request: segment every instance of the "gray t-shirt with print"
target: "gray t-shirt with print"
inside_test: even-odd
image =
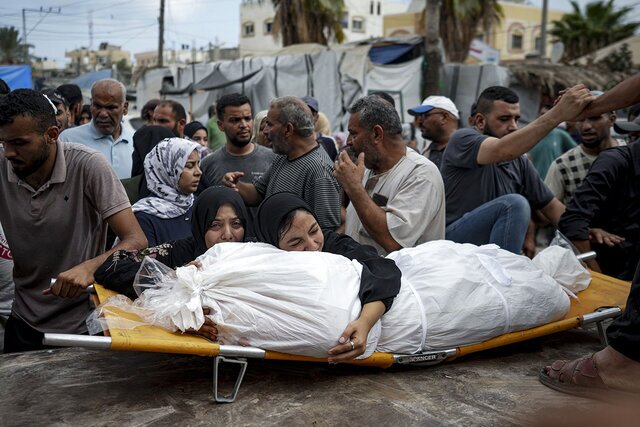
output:
[[[223,185],[223,178],[226,173],[230,172],[239,171],[244,172],[244,176],[240,180],[247,183],[252,183],[264,175],[268,171],[276,156],[273,151],[260,145],[254,144],[254,149],[250,154],[243,156],[235,156],[228,153],[225,146],[206,157],[202,160],[201,165],[202,172],[206,176],[208,183],[212,186]]]

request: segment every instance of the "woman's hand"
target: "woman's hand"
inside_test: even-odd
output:
[[[218,332],[216,325],[211,319],[206,316],[210,314],[210,308],[203,308],[203,312],[205,316],[205,319],[204,323],[200,329],[196,331],[190,330],[185,331],[185,333],[201,336],[202,337],[213,342],[217,342],[217,338]]]
[[[196,259],[184,265],[185,267],[187,266],[191,266],[191,265],[195,266],[198,270],[202,268],[202,263],[198,260]],[[209,309],[204,309],[207,310]]]
[[[339,339],[339,344],[328,351],[328,362],[334,364],[351,360],[365,353],[368,334],[375,323],[381,318],[385,311],[384,303],[380,301],[374,301],[364,305],[358,319],[349,323],[349,324]]]
[[[329,355],[328,362],[332,364],[351,360],[365,353],[367,339],[371,326],[368,325],[359,318],[349,324],[339,339],[340,344],[332,348],[328,351]]]

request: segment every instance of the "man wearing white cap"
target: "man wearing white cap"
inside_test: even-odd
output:
[[[484,89],[477,102],[476,129],[459,129],[451,138],[443,156],[440,170],[444,181],[446,194],[446,239],[461,243],[485,244],[494,243],[506,250],[520,254],[531,217],[531,210],[535,210],[550,223],[556,227],[565,207],[543,183],[533,165],[524,155],[548,133],[563,121],[575,119],[594,98],[584,86],[579,85],[568,90],[551,110],[522,129],[517,129],[520,116],[519,97],[507,87],[495,86]]]
[[[430,96],[424,100],[420,106],[408,110],[409,114],[416,117],[416,125],[420,130],[423,138],[427,139],[431,142],[423,152],[422,154],[434,163],[439,169],[444,151],[451,136],[458,128],[459,112],[456,106],[449,98],[442,96]]]

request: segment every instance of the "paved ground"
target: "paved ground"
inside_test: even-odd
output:
[[[436,367],[383,370],[312,364],[251,361],[237,400],[231,404],[216,404],[211,400],[212,374],[211,359],[177,355],[105,352],[79,349],[65,349],[0,356],[0,425],[208,425],[212,424],[249,425],[436,425],[539,425],[542,415],[567,407],[579,413],[601,407],[589,400],[564,396],[538,384],[537,373],[542,365],[557,358],[572,358],[601,348],[595,332],[577,330],[488,352]]]

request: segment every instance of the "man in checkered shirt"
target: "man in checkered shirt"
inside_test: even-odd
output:
[[[554,194],[565,206],[571,198],[573,193],[583,180],[592,164],[600,152],[608,148],[618,146],[619,142],[611,137],[611,129],[616,119],[614,112],[604,113],[604,114],[587,118],[576,123],[582,142],[576,147],[566,152],[555,160],[550,166],[544,181]],[[599,96],[602,92],[592,91],[592,95]]]

